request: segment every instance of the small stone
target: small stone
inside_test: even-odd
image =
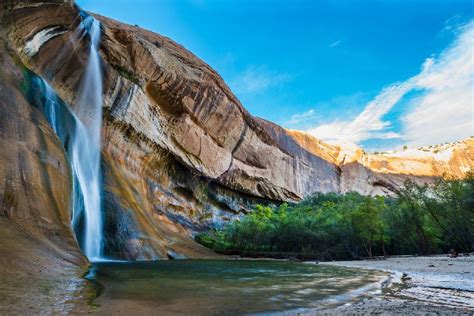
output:
[[[411,276],[410,278],[407,273],[403,273],[401,277],[401,279],[402,281],[411,280]]]

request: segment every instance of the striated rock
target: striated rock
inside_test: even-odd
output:
[[[471,140],[454,150],[447,163],[437,158],[402,157],[399,153],[368,155],[359,148],[350,149],[327,144],[301,132],[286,130],[274,124],[250,115],[216,72],[186,49],[167,38],[142,29],[96,15],[102,24],[101,52],[104,74],[104,110],[102,138],[106,254],[110,257],[136,260],[213,256],[209,251],[193,242],[192,238],[197,232],[237,219],[256,203],[274,203],[298,200],[317,191],[328,192],[358,191],[363,194],[392,194],[409,178],[419,182],[429,182],[447,172],[460,177],[474,165]],[[51,0],[42,2],[17,0],[7,2],[2,9],[2,18],[7,46],[22,65],[46,79],[65,102],[73,108],[87,59],[87,38],[81,40],[75,30],[81,21],[79,8],[70,1]]]
[[[103,26],[101,53],[103,58],[105,75],[103,143],[106,221],[108,235],[107,244],[110,255],[130,259],[147,259],[166,258],[166,251],[178,252],[189,257],[209,255],[208,251],[190,242],[190,238],[197,231],[237,218],[255,203],[269,201],[296,200],[316,190],[329,191],[337,189],[338,169],[323,159],[310,154],[302,148],[278,126],[252,117],[230,91],[221,78],[207,65],[180,46],[166,38],[138,28],[129,26],[98,16]],[[61,1],[51,1],[47,5],[35,6],[27,4],[9,11],[8,17],[10,42],[22,62],[35,72],[48,79],[66,102],[73,106],[85,60],[85,44],[74,42],[74,30],[79,22],[77,8]]]
[[[71,180],[69,167],[62,145],[38,108],[33,107],[19,90],[24,77],[22,71],[5,51],[2,44],[0,52],[0,221],[0,314],[49,313],[68,313],[83,305],[91,288],[81,276],[86,271],[87,259],[82,255],[70,226],[71,194]]]
[[[474,139],[470,138],[463,141],[427,148],[409,149],[401,151],[394,151],[377,154],[358,153],[356,157],[348,155],[337,157],[342,164],[341,192],[356,191],[362,194],[373,195],[381,194],[383,195],[396,193],[398,188],[402,186],[407,178],[420,184],[434,182],[438,177],[451,178],[461,178],[474,169]],[[365,168],[365,173],[357,172],[354,168]],[[349,163],[344,161],[354,161]]]
[[[409,179],[420,184],[432,182],[441,177],[448,178],[461,178],[474,169],[474,138],[470,138],[457,142],[431,146],[369,154],[364,151],[359,147],[354,145],[332,145],[321,141],[306,133],[298,131],[288,131],[299,143],[313,153],[326,159],[339,166],[341,170],[340,185],[339,191],[342,193],[351,191],[355,191],[365,195],[382,195],[393,194]]]

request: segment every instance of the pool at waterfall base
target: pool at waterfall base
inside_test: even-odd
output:
[[[137,262],[98,262],[93,264],[87,278],[102,285],[101,293],[95,301],[100,311],[108,313],[161,314],[225,315],[234,314],[283,314],[309,311],[351,303],[373,295],[379,291],[382,280],[387,278],[387,273],[322,265],[316,263],[268,260],[173,260],[169,261]]]

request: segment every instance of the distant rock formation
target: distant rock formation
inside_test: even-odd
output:
[[[358,148],[351,150],[326,144],[304,133],[286,130],[277,125],[250,115],[216,72],[186,49],[167,38],[140,28],[95,15],[102,24],[101,54],[104,72],[104,110],[102,138],[106,256],[131,260],[165,259],[169,257],[199,257],[214,256],[210,251],[193,242],[193,234],[210,227],[219,226],[248,212],[255,203],[277,203],[283,201],[296,201],[315,192],[340,192],[355,191],[365,194],[393,194],[407,178],[420,182],[428,182],[444,174],[462,176],[473,165],[473,139],[452,145],[452,154],[446,163],[434,153],[428,157],[404,157],[400,153],[369,155]],[[17,60],[18,67],[25,67],[48,81],[63,100],[73,108],[86,61],[85,46],[74,40],[73,31],[80,21],[79,8],[69,1],[7,1],[2,10],[2,28],[6,34],[3,41],[9,55]],[[7,98],[2,112],[8,112],[15,104],[15,99]],[[2,161],[17,161],[19,157],[8,152]],[[48,133],[45,137],[48,142],[58,144],[54,134]],[[11,135],[3,133],[0,137],[1,141],[12,141]],[[6,199],[5,189],[0,186],[0,198]],[[8,165],[20,173],[22,166]],[[66,173],[58,181],[70,181]],[[9,120],[14,124],[22,117],[14,117]],[[27,195],[18,194],[17,199],[28,199]],[[59,206],[67,212],[67,204]],[[26,139],[30,145],[35,139]]]
[[[315,155],[319,156],[336,165],[341,169],[339,193],[354,191],[364,195],[391,195],[396,194],[398,189],[409,179],[418,183],[430,183],[441,177],[449,179],[462,178],[469,172],[473,171],[474,165],[474,138],[472,137],[461,141],[424,147],[368,153],[356,145],[332,145],[319,140],[304,132],[290,130],[288,131],[300,145]]]

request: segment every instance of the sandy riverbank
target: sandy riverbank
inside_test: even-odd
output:
[[[474,315],[474,254],[454,258],[444,256],[410,257],[393,257],[382,260],[372,260],[328,262],[322,264],[388,271],[392,274],[390,281],[386,283],[380,294],[375,297],[356,304],[321,311],[317,314],[384,315],[397,315],[401,314],[412,315]]]

